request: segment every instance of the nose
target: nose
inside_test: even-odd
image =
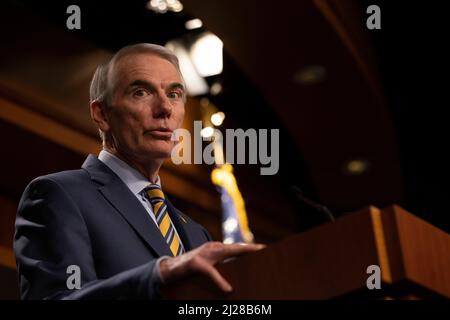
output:
[[[170,118],[170,117],[172,113],[172,105],[169,99],[166,95],[165,92],[158,92],[158,97],[153,109],[153,116],[156,118]]]

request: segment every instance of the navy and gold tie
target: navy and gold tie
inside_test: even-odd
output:
[[[147,195],[150,202],[152,206],[155,217],[160,231],[162,235],[166,241],[173,255],[176,256],[180,255],[184,253],[184,249],[179,239],[169,215],[167,207],[165,200],[164,194],[158,184],[151,184],[146,190]]]

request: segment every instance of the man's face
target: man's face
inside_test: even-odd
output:
[[[169,157],[174,144],[171,140],[172,132],[181,126],[184,116],[184,88],[181,76],[175,67],[168,61],[155,55],[142,53],[125,56],[116,62],[109,76],[111,81],[113,94],[108,112],[109,124],[109,134],[113,137],[115,148],[121,153],[136,160],[145,161],[152,159]]]

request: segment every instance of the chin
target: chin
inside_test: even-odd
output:
[[[165,142],[153,144],[151,146],[147,146],[145,152],[147,154],[151,157],[154,158],[159,158],[163,159],[170,158],[173,147],[173,143],[170,141],[169,143],[165,143]]]

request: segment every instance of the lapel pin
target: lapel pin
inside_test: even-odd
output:
[[[187,224],[187,222],[181,214],[180,216],[181,220],[186,224]]]

